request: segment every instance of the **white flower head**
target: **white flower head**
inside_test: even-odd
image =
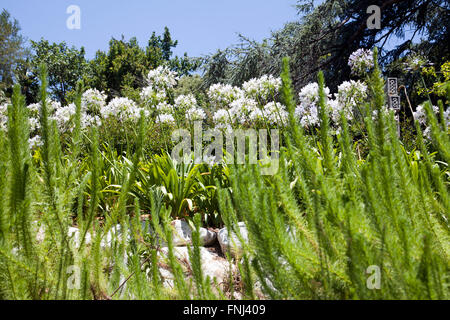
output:
[[[156,117],[156,123],[162,124],[171,125],[175,124],[175,120],[173,116],[170,114],[161,114]]]
[[[240,123],[243,124],[251,120],[250,118],[250,114],[257,109],[258,109],[258,105],[256,101],[252,99],[248,98],[239,98],[231,103],[230,106],[229,112],[232,119],[236,120]]]
[[[255,78],[248,81],[243,84],[243,89],[247,97],[254,99],[261,99],[266,101],[278,94],[280,88],[282,83],[281,78],[276,78],[271,75],[265,75],[260,78]]]
[[[348,65],[349,65],[351,69],[353,74],[358,75],[362,75],[374,66],[373,55],[372,51],[367,49],[364,49],[360,48],[351,54],[349,58]]]
[[[197,106],[197,101],[194,95],[193,94],[189,94],[187,95],[182,95],[178,96],[175,100],[175,106],[181,109],[186,109]]]
[[[239,88],[229,85],[219,84],[215,84],[210,87],[208,91],[208,95],[213,105],[218,108],[228,108],[231,103],[240,98],[244,96],[243,91]]]
[[[84,92],[82,96],[81,103],[82,111],[87,112],[98,114],[102,108],[106,105],[106,95],[102,92],[101,92],[96,89],[88,89],[88,90]]]
[[[138,107],[135,102],[127,98],[119,97],[121,98],[115,98],[111,100],[109,104],[102,108],[101,111],[102,116],[106,119],[111,118],[115,118],[121,122],[130,120],[136,122],[140,118],[141,112],[143,109]]]
[[[148,73],[147,80],[149,87],[151,87],[156,91],[164,91],[168,89],[174,88],[177,84],[178,80],[179,80],[177,72],[171,70],[166,66],[160,66],[153,70]]]
[[[186,116],[188,120],[193,121],[198,121],[206,119],[206,113],[200,108],[193,106],[195,107],[192,107],[186,111]]]

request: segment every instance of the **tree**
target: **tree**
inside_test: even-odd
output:
[[[113,38],[110,42],[108,52],[97,51],[95,58],[89,62],[89,73],[86,79],[87,85],[103,91],[107,94],[109,99],[118,96],[126,96],[132,98],[138,96],[138,92],[146,85],[145,80],[148,71],[156,68],[166,63],[173,70],[178,72],[180,76],[189,74],[197,69],[200,64],[198,59],[189,58],[186,53],[182,58],[176,56],[173,58],[173,53],[172,48],[176,47],[179,42],[172,39],[169,29],[166,26],[163,36],[158,36],[153,32],[145,48],[140,47],[136,38],[131,38],[128,42],[123,37],[119,40]]]
[[[128,91],[132,88],[135,89],[144,86],[144,76],[149,67],[145,52],[139,47],[137,39],[133,38],[126,42],[122,36],[122,40],[112,39],[110,40],[108,53],[97,51],[95,58],[89,62],[89,73],[87,81],[88,85],[97,89],[105,92],[109,98],[123,95],[124,91]]]
[[[41,63],[45,63],[48,69],[49,87],[52,90],[53,96],[63,104],[66,103],[66,94],[72,90],[74,90],[78,81],[82,78],[87,66],[87,63],[85,57],[85,51],[83,47],[79,50],[74,47],[69,48],[65,42],[51,44],[46,40],[42,39],[38,42],[31,41],[32,47],[35,53],[32,62],[34,70],[34,74],[37,74],[38,67]]]
[[[287,23],[284,28],[274,33],[261,44],[241,37],[241,43],[228,49],[227,59],[219,60],[229,66],[217,66],[217,57],[212,56],[206,68],[206,74],[214,74],[208,70],[227,70],[226,78],[228,83],[239,84],[263,73],[276,75],[280,74],[280,62],[285,55],[290,57],[294,87],[298,90],[307,83],[315,80],[318,70],[324,70],[329,86],[334,90],[338,84],[350,77],[348,62],[349,55],[359,48],[371,48],[375,46],[380,47],[382,64],[385,66],[412,50],[418,49],[412,42],[422,37],[420,49],[433,59],[445,61],[450,56],[449,41],[450,12],[448,1],[442,0],[328,0],[316,7],[309,1],[299,0],[298,5],[299,14],[303,15],[299,21]],[[381,10],[381,30],[367,28],[368,13],[367,8],[372,5],[378,5]],[[387,50],[386,44],[395,37],[398,44],[394,49]],[[405,35],[405,29],[412,30],[412,34],[408,39]],[[211,83],[215,79],[206,79]]]
[[[14,70],[18,63],[25,57],[27,50],[24,48],[25,40],[20,33],[21,28],[17,20],[12,18],[10,14],[7,10],[3,9],[0,15],[0,90],[11,89],[14,82]]]

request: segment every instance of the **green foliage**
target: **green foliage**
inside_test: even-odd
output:
[[[316,74],[322,69],[328,81],[327,86],[333,90],[340,84],[351,77],[348,61],[350,54],[360,48],[371,48],[375,46],[381,48],[383,66],[390,64],[409,52],[419,52],[427,56],[436,64],[442,64],[450,55],[448,44],[450,19],[450,9],[446,1],[392,1],[350,0],[340,1],[332,0],[322,1],[316,5],[310,0],[297,0],[299,20],[286,23],[282,29],[273,32],[271,36],[261,42],[252,41],[240,35],[239,43],[208,57],[205,66],[205,86],[215,83],[227,83],[238,85],[253,78],[257,78],[264,74],[278,75],[282,72],[280,61],[286,56],[290,57],[293,85],[297,92],[305,85],[316,80]],[[367,29],[367,8],[372,5],[378,5],[382,12],[380,24],[382,29]],[[411,31],[412,37],[405,36],[407,30]],[[420,33],[428,35],[419,39]],[[395,44],[395,48],[390,45],[390,40]],[[415,45],[416,40],[420,43]]]
[[[198,210],[197,206],[202,203],[209,200],[211,202],[214,196],[210,190],[215,190],[214,180],[206,180],[204,177],[210,173],[206,171],[207,166],[196,164],[191,164],[177,163],[167,154],[153,156],[149,164],[143,166],[141,170],[141,181],[137,186],[139,193],[145,194],[152,190],[148,187],[155,186],[159,188],[164,196],[164,201],[169,208],[170,205],[172,218],[191,218],[196,210]]]
[[[376,120],[366,116],[370,148],[369,155],[365,161],[357,161],[344,116],[338,151],[340,160],[324,147],[319,158],[308,156],[313,154],[311,141],[294,122],[292,131],[286,133],[287,147],[282,151],[279,173],[266,181],[257,170],[239,167],[232,168],[230,178],[233,192],[220,191],[221,210],[225,221],[230,217],[241,215],[249,228],[252,266],[266,293],[274,299],[444,299],[448,296],[448,248],[449,227],[447,218],[448,206],[448,177],[430,157],[426,147],[421,143],[421,153],[425,158],[410,160],[398,138],[393,113],[380,112]],[[380,110],[384,102],[383,82],[377,66],[370,83],[373,96],[371,106],[372,110]],[[428,106],[429,120],[435,133],[434,140],[440,147],[439,155],[445,159],[449,148],[447,132],[441,129]],[[284,103],[289,107],[292,119],[292,95],[287,59],[284,63],[283,82]],[[372,266],[376,266],[381,272],[381,288],[372,290],[368,285]],[[321,130],[322,145],[327,139],[326,129]],[[323,89],[323,81],[319,75],[319,83]]]
[[[3,9],[0,15],[0,90],[10,89],[12,87],[14,79],[14,71],[18,63],[23,59],[27,52],[24,48],[25,39],[20,34],[21,29],[18,21],[12,18],[10,14],[7,10]]]
[[[36,70],[40,64],[45,63],[48,69],[49,83],[49,87],[56,99],[62,103],[66,103],[66,94],[75,89],[77,83],[82,77],[86,69],[87,64],[84,56],[86,52],[82,46],[79,50],[74,47],[69,48],[65,42],[50,44],[47,40],[41,39],[39,42],[31,41],[31,46],[35,53],[33,60],[33,65]]]
[[[27,109],[19,86],[15,87],[8,113],[8,133],[0,131],[0,159],[0,299],[226,299],[238,290],[247,299],[448,299],[450,238],[449,219],[450,206],[448,165],[450,145],[442,104],[439,118],[435,116],[428,102],[425,107],[431,132],[431,143],[424,142],[420,125],[416,122],[417,148],[410,152],[399,139],[393,113],[385,111],[384,83],[378,64],[369,80],[370,94],[363,117],[367,154],[358,157],[359,136],[354,136],[343,112],[341,116],[341,132],[337,137],[331,136],[324,88],[326,80],[321,72],[318,77],[320,128],[317,136],[307,134],[295,119],[294,112],[296,106],[288,59],[283,59],[281,99],[289,111],[289,130],[283,131],[285,146],[280,151],[280,169],[274,176],[263,176],[258,165],[187,165],[175,163],[166,152],[161,155],[147,154],[145,135],[153,129],[142,113],[134,135],[120,152],[113,146],[100,143],[101,132],[96,128],[84,133],[81,129],[81,83],[77,85],[74,97],[76,109],[73,132],[63,145],[55,124],[50,118],[47,103],[47,69],[41,65],[40,122],[43,145],[30,157]],[[243,244],[241,259],[235,260],[239,281],[232,274],[220,285],[205,276],[201,260],[200,225],[225,225],[229,232],[234,232]],[[192,246],[188,248],[189,264],[176,253],[170,221],[175,218],[187,218],[194,225]],[[173,288],[169,287],[160,271],[163,264],[173,276]],[[250,241],[245,242],[237,226],[239,221],[245,221]],[[373,270],[380,270],[380,289],[372,288]],[[68,229],[75,226],[80,230],[74,237]],[[142,224],[144,216],[150,221]]]
[[[98,51],[94,59],[89,62],[89,71],[85,80],[88,86],[93,87],[105,92],[110,99],[119,96],[125,96],[134,99],[138,97],[138,90],[146,86],[146,82],[145,78],[149,70],[154,69],[164,64],[168,64],[172,70],[176,71],[181,75],[186,75],[198,68],[199,64],[195,59],[189,59],[186,54],[183,58],[176,57],[172,58],[173,53],[172,48],[176,47],[178,42],[173,40],[167,26],[163,36],[156,36],[154,31],[145,49],[140,47],[136,38],[131,38],[128,42],[123,38],[119,40],[112,38],[109,44],[109,48],[107,52]]]

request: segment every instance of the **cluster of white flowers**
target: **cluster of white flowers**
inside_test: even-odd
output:
[[[214,84],[209,88],[208,92],[208,96],[210,100],[211,104],[217,108],[227,108],[234,101],[244,96],[243,92],[240,88],[229,85],[219,84]]]
[[[197,101],[193,94],[189,94],[187,95],[182,95],[178,96],[175,100],[175,108],[179,110],[187,110],[192,108],[197,107]]]
[[[416,111],[412,114],[414,114],[414,119],[418,121],[421,125],[427,125],[427,117],[425,108],[425,104],[420,104],[422,105],[417,106]],[[438,114],[439,112],[439,108],[436,106],[432,106],[432,108],[435,114]]]
[[[334,99],[332,99],[329,88],[324,87],[327,112],[332,122],[335,126],[339,126],[341,119],[341,112],[343,112],[347,120],[352,120],[355,109],[367,96],[367,87],[363,82],[350,80],[344,82],[338,86],[338,92],[334,94]],[[317,83],[310,83],[301,89],[299,96],[300,103],[295,110],[295,116],[303,127],[308,128],[318,126],[320,122],[319,115],[319,87]]]
[[[444,120],[447,128],[449,128],[450,126],[450,108],[446,108],[448,109],[444,112]]]
[[[205,119],[206,119],[206,114],[203,109],[193,106],[195,107],[192,107],[186,111],[186,118],[190,121],[201,121]]]
[[[33,149],[39,147],[41,147],[43,144],[43,142],[40,136],[39,135],[35,135],[35,136],[30,138],[28,141],[30,148]]]
[[[420,104],[422,105],[417,106],[416,111],[412,114],[414,115],[414,119],[419,122],[422,126],[425,126],[425,131],[424,129],[423,134],[426,138],[431,139],[431,126],[428,126],[428,122],[425,108],[425,104]],[[436,106],[432,106],[432,109],[435,114],[439,114],[439,108]],[[444,119],[446,118],[447,127],[449,124],[448,117],[449,117],[448,113],[448,109],[444,115]]]
[[[109,104],[105,106],[101,109],[101,113],[104,119],[114,118],[121,122],[128,121],[130,120],[136,122],[140,117],[142,109],[144,110],[145,116],[148,116],[149,112],[137,106],[135,102],[127,98],[122,97],[118,98],[111,100]]]
[[[95,114],[98,114],[102,108],[106,105],[106,95],[96,89],[88,89],[83,93],[81,102],[82,112],[87,112]]]
[[[175,124],[175,120],[173,116],[170,114],[161,114],[156,117],[156,123],[162,124],[166,124],[169,125]]]
[[[168,89],[174,88],[176,86],[179,79],[177,73],[171,70],[166,66],[159,66],[159,67],[149,72],[147,78],[148,85],[152,88],[157,91],[164,91]]]
[[[276,102],[270,102],[264,106],[263,109],[264,116],[269,124],[273,125],[277,124],[281,126],[282,125],[286,125],[288,121],[288,112],[286,111],[286,107],[280,103]]]
[[[299,99],[300,103],[295,110],[295,116],[299,119],[300,123],[303,127],[311,127],[315,126],[319,124],[319,113],[318,109],[319,97],[319,87],[318,83],[310,83],[301,89],[299,95]],[[331,98],[330,91],[329,87],[325,87],[324,89],[327,99]]]
[[[167,114],[169,114],[173,112],[173,106],[165,101],[160,103],[155,107],[159,114],[169,113]]]
[[[156,90],[151,87],[147,87],[143,88],[140,94],[141,100],[145,103],[149,105],[156,105],[167,100],[167,95],[165,90]]]
[[[271,75],[265,75],[260,78],[255,78],[248,81],[243,84],[243,89],[247,97],[255,99],[260,100],[260,99],[266,101],[278,94],[282,83],[281,78],[276,78]]]
[[[353,114],[354,108],[363,102],[367,96],[367,86],[363,82],[350,80],[344,82],[338,86],[338,92],[335,96],[335,100],[329,100],[328,104],[331,108],[332,112],[331,118],[335,123],[339,123],[340,119],[340,112],[343,111],[348,121],[353,118]]]
[[[149,72],[147,78],[147,82],[148,86],[143,88],[140,94],[141,99],[144,103],[148,105],[155,106],[159,104],[167,101],[168,94],[167,90],[174,88],[176,86],[179,79],[176,72],[172,71],[166,66],[161,66]]]
[[[358,50],[352,53],[349,58],[348,65],[349,65],[351,69],[353,74],[358,75],[362,75],[374,66],[373,55],[372,51],[367,49],[358,49]]]
[[[42,104],[40,101],[39,103],[31,104],[27,106],[28,112],[30,117],[39,118],[40,116],[40,112]],[[53,114],[55,111],[61,107],[61,103],[56,101],[50,100],[52,99],[47,98],[46,102],[47,108],[49,115]]]
[[[299,118],[300,124],[301,126],[307,128],[313,127],[318,125],[319,123],[319,118],[318,109],[316,105],[307,105],[301,104],[296,107],[294,114],[298,120]]]
[[[228,125],[233,122],[233,120],[230,115],[228,110],[222,109],[220,109],[216,111],[213,116],[213,120],[216,125],[217,128],[224,128]]]
[[[247,98],[239,98],[230,104],[229,114],[234,121],[236,121],[241,124],[245,124],[247,122],[251,121],[250,114],[255,111],[258,110],[258,104],[255,100]]]
[[[71,121],[75,115],[76,111],[76,107],[73,103],[66,106],[62,107],[56,110],[52,118],[56,120],[60,132],[70,132],[74,129]],[[102,122],[101,118],[99,115],[87,113],[82,104],[80,119],[82,129],[85,129],[89,127],[96,126],[101,126]]]
[[[27,106],[29,119],[28,117],[29,129],[31,134],[31,138],[29,140],[29,144],[31,148],[42,145],[41,137],[37,134],[40,128],[40,124],[39,120],[40,114],[41,103],[32,104]],[[7,112],[7,105],[0,105],[0,130],[7,131],[7,123],[8,119]],[[60,109],[61,103],[57,102],[47,99],[47,104],[49,112],[49,120],[56,119],[52,115],[56,110]]]
[[[89,89],[83,93],[81,101],[81,115],[80,113],[81,128],[84,129],[94,126],[100,126],[102,122],[100,115],[106,106],[106,95],[103,93],[95,89]],[[76,111],[76,107],[74,103],[72,103],[66,106],[57,108],[53,114],[52,119],[56,120],[60,132],[70,132],[74,129],[71,121],[75,115]]]

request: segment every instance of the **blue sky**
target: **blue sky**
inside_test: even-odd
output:
[[[125,1],[109,0],[43,0],[39,1],[21,0],[2,0],[0,7],[8,10],[14,18],[18,19],[24,36],[32,40],[38,40],[42,37],[52,42],[66,41],[69,45],[84,46],[88,58],[92,58],[98,49],[106,50],[111,37],[120,38],[122,34],[128,39],[135,35],[141,46],[145,46],[153,31],[162,34],[164,26],[168,26],[174,39],[178,40],[179,44],[175,51],[178,56],[186,52],[191,56],[202,56],[236,43],[238,32],[252,39],[259,40],[269,36],[271,31],[279,29],[287,22],[298,19],[294,6],[297,0],[131,0]],[[78,5],[81,10],[81,30],[69,30],[66,26],[66,20],[71,16],[65,12],[70,5]]]

